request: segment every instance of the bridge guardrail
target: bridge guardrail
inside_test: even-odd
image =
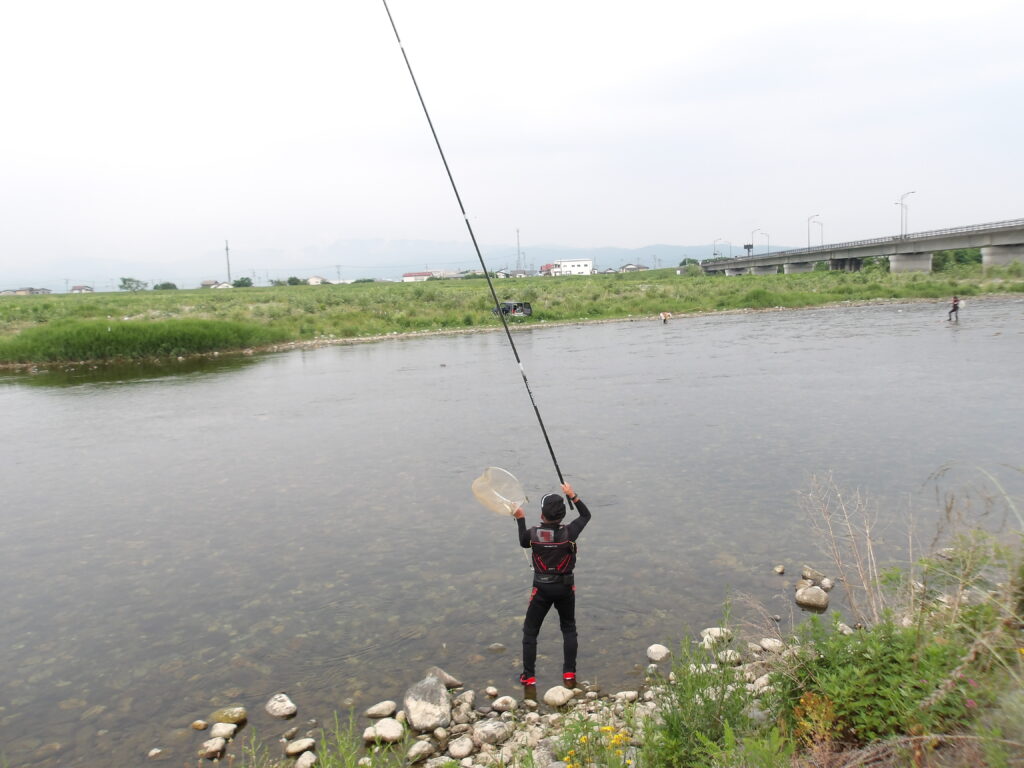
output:
[[[739,256],[734,259],[721,261],[709,262],[713,264],[734,263],[766,257],[808,255],[849,248],[897,242],[911,242],[940,236],[980,231],[992,231],[1024,227],[1024,218],[1005,221],[956,227],[917,233],[911,235],[901,236],[897,235],[802,248],[785,250],[758,256]]]

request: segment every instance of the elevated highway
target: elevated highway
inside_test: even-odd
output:
[[[864,258],[885,256],[889,259],[890,272],[931,271],[933,252],[967,248],[980,248],[984,266],[1003,266],[1015,261],[1024,262],[1024,218],[919,233],[824,245],[702,263],[705,274],[739,275],[744,274],[776,274],[780,265],[786,274],[811,271],[817,262],[828,262],[831,270],[858,271]]]

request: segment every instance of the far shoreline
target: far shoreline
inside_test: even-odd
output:
[[[326,347],[375,343],[391,340],[403,340],[443,336],[459,336],[503,331],[505,327],[498,325],[461,328],[443,328],[351,337],[322,337],[305,340],[297,340],[256,347],[229,349],[172,357],[92,359],[93,360],[10,363],[0,363],[0,371],[39,371],[86,366],[97,368],[110,365],[153,364],[241,355],[250,356]],[[904,304],[949,304],[946,299],[904,297],[848,300],[803,306],[780,306],[765,308],[746,308],[714,310],[702,310],[672,315],[672,321],[719,315],[752,314],[827,309],[838,309],[863,306]],[[582,318],[571,320],[543,321],[523,325],[510,323],[509,330],[516,332],[541,328],[648,321],[659,322],[659,315],[643,315],[612,318]],[[970,296],[970,302],[1006,298],[1024,298],[1024,293],[987,293]]]

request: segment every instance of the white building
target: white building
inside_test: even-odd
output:
[[[572,259],[568,260],[560,260],[553,262],[550,272],[551,276],[572,275],[590,275],[594,273],[593,263],[593,259]]]

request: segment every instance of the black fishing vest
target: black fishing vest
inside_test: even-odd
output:
[[[540,526],[536,526],[529,529],[532,553],[532,563],[535,574],[543,575],[568,574],[573,572],[576,560],[576,543],[568,539],[568,529],[563,524],[556,528],[548,528]]]

